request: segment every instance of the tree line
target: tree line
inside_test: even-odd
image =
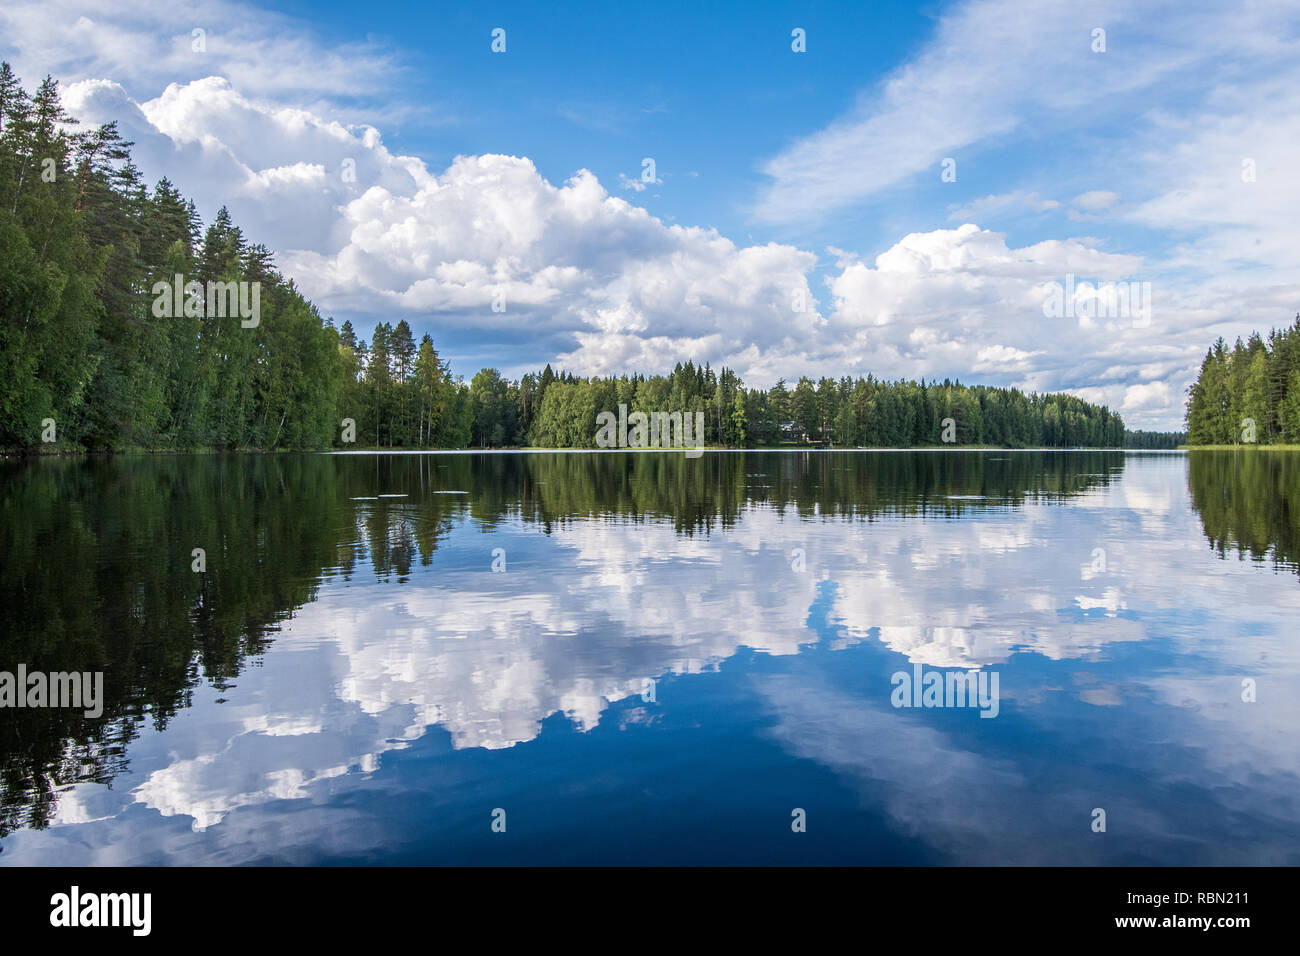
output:
[[[1266,340],[1254,331],[1244,343],[1240,337],[1230,349],[1221,336],[1207,351],[1196,381],[1189,387],[1186,417],[1189,443],[1195,445],[1257,443],[1261,444],[1300,443],[1300,314],[1290,328],[1270,330]]]
[[[668,375],[584,378],[548,367],[512,382],[495,369],[481,369],[467,385],[441,357],[427,333],[417,343],[407,321],[379,322],[368,340],[345,321],[338,329],[277,270],[267,247],[249,242],[223,206],[208,226],[167,178],[147,189],[114,122],[83,131],[62,108],[57,83],[48,77],[29,95],[5,62],[0,65],[0,447],[115,449],[316,449],[334,447],[595,447],[596,415],[626,405],[630,411],[704,413],[706,444],[726,446],[796,444],[901,447],[954,443],[1021,447],[1122,446],[1126,432],[1119,414],[1074,397],[944,382],[884,381],[873,377],[782,380],[770,389],[746,388],[735,371],[687,362]],[[211,284],[244,283],[260,288],[260,316],[250,324],[211,308]],[[161,313],[156,306],[178,275],[187,301]]]
[[[1128,430],[1125,435],[1124,444],[1125,449],[1148,450],[1162,450],[1176,449],[1187,443],[1187,432],[1167,432],[1136,430]]]
[[[770,389],[746,388],[736,372],[688,362],[676,366],[670,375],[585,378],[552,374],[549,367],[538,375],[526,375],[517,386],[492,374],[490,401],[479,402],[481,372],[471,384],[471,402],[476,412],[471,436],[475,443],[512,443],[554,447],[595,447],[596,415],[626,405],[629,411],[704,413],[705,443],[730,447],[817,444],[844,447],[916,447],[949,443],[1025,447],[1120,447],[1126,434],[1122,418],[1110,410],[1064,394],[1027,394],[1016,389],[963,385],[957,382],[884,381],[873,376],[811,379],[803,376],[791,386],[783,379]]]

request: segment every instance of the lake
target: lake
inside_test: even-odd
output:
[[[1284,452],[934,451],[837,452],[531,453],[167,456],[1,463],[0,670],[103,672],[102,715],[51,707],[0,710],[0,864],[1300,864],[1300,454]]]

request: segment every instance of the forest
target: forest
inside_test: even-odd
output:
[[[1295,321],[1289,328],[1270,330],[1266,340],[1255,331],[1245,343],[1239,337],[1231,350],[1221,337],[1207,350],[1197,380],[1189,389],[1186,418],[1189,445],[1260,444],[1300,444],[1300,314]]]
[[[467,383],[447,365],[427,333],[417,342],[406,319],[378,322],[368,340],[347,321],[337,328],[276,269],[270,250],[247,239],[224,207],[205,227],[194,205],[166,178],[147,188],[115,123],[84,130],[62,108],[57,83],[48,77],[29,94],[7,64],[0,64],[0,448],[58,450],[258,450],[338,448],[595,447],[596,415],[625,403],[632,411],[705,412],[706,444],[718,446],[801,444],[884,447],[941,445],[945,426],[954,444],[1011,447],[1123,447],[1128,437],[1120,415],[1072,396],[944,382],[886,381],[873,377],[782,380],[770,389],[748,388],[733,370],[689,361],[665,375],[585,378],[549,366],[513,381],[494,369],[482,369]],[[206,308],[179,308],[163,319],[156,314],[154,289],[178,276],[196,283],[257,283],[261,317],[252,327]]]
[[[343,366],[338,334],[274,267],[269,249],[248,242],[223,209],[205,230],[195,209],[166,178],[147,190],[114,123],[83,131],[62,109],[57,84],[47,77],[30,96],[6,64],[0,64],[0,447],[26,447],[39,443],[88,449],[303,448],[328,446],[336,432],[336,392]],[[160,320],[153,313],[153,284],[179,274],[199,282],[260,282],[260,320],[256,328],[243,328],[239,320],[189,313]]]

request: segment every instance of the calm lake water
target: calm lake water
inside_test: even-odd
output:
[[[96,720],[70,709],[0,709],[0,864],[860,863],[865,864],[1300,864],[1300,454],[1242,453],[954,452],[632,453],[117,457],[113,460],[0,463],[0,670],[104,672],[104,714]],[[894,674],[996,675],[997,708],[899,706]],[[206,551],[206,572],[192,571],[193,548]]]

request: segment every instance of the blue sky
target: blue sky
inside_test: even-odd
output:
[[[0,52],[31,86],[47,71],[61,82],[69,109],[89,123],[118,119],[147,178],[171,177],[209,219],[223,203],[326,313],[364,329],[403,317],[434,340],[462,375],[493,365],[514,376],[549,361],[586,374],[663,370],[688,358],[736,368],[751,386],[805,374],[943,378],[1073,392],[1119,409],[1132,427],[1178,427],[1186,388],[1211,340],[1289,323],[1300,308],[1293,241],[1300,197],[1293,169],[1300,133],[1300,10],[1294,4],[1096,3],[651,4],[490,5],[201,1],[194,5],[19,0],[0,9]],[[1113,291],[1149,291],[1151,314],[1140,320],[1088,306],[1091,285],[1107,285],[1093,303],[1115,303]],[[1042,302],[1067,281],[1082,290],[1077,314],[1046,316]],[[492,29],[505,29],[506,52],[492,52]],[[806,31],[806,52],[791,50],[794,28]],[[644,159],[654,159],[655,182],[642,182]]]
[[[530,157],[547,180],[560,183],[579,168],[589,168],[604,182],[617,183],[619,175],[640,175],[642,158],[654,157],[665,187],[637,195],[640,204],[669,221],[709,224],[732,236],[754,233],[746,211],[764,180],[758,164],[798,136],[819,129],[853,104],[857,90],[878,80],[929,30],[929,20],[908,4],[856,5],[734,5],[730,10],[691,3],[632,5],[600,3],[573,4],[562,18],[533,4],[498,4],[468,11],[438,5],[407,11],[407,4],[334,4],[327,15],[315,4],[276,4],[285,12],[315,9],[336,40],[367,34],[394,45],[406,84],[433,94],[417,115],[384,131],[393,149],[420,155],[439,168],[459,154],[493,152]],[[811,36],[812,56],[792,54],[790,32],[799,25]],[[498,26],[508,30],[506,55],[490,55],[490,32]],[[755,238],[788,240],[798,233],[766,224]]]

